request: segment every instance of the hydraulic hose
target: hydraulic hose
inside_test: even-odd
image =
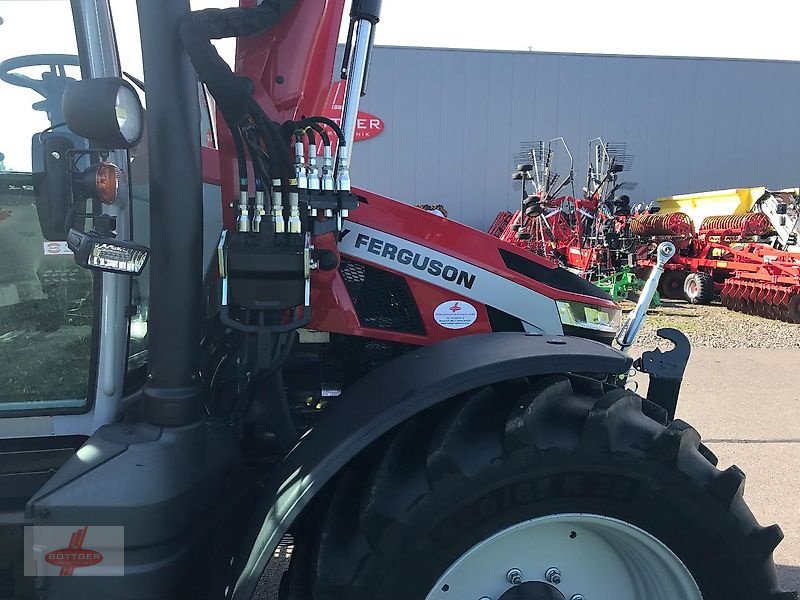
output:
[[[330,146],[331,142],[329,137],[327,133],[317,122],[311,121],[308,126],[318,134],[322,140],[324,146]]]
[[[296,4],[297,0],[264,0],[260,5],[250,8],[207,9],[189,13],[181,20],[180,33],[183,44],[198,75],[214,98],[231,132],[236,153],[241,183],[246,180],[246,168],[245,151],[239,130],[240,125],[252,118],[266,138],[270,159],[270,167],[279,169],[286,174],[290,173],[285,163],[290,162],[288,151],[275,137],[272,124],[252,97],[252,84],[247,78],[236,76],[211,43],[212,39],[257,35],[271,28]],[[278,155],[276,161],[271,160],[273,152]]]
[[[303,120],[298,123],[299,126],[305,126],[313,123],[326,125],[332,129],[337,136],[340,145],[344,146],[346,144],[344,134],[340,126],[334,121],[326,117],[320,116],[314,116]]]

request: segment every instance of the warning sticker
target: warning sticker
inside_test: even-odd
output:
[[[72,255],[73,253],[70,249],[65,241],[58,242],[46,241],[43,243],[44,249],[44,255]]]
[[[469,303],[461,300],[450,300],[439,305],[434,311],[434,320],[441,326],[448,329],[462,329],[471,326],[477,319],[477,311],[475,307]]]

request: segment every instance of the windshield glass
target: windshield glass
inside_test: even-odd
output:
[[[68,0],[43,0],[35,2],[11,0],[0,2],[0,203],[0,413],[19,409],[64,407],[73,409],[86,403],[92,319],[92,277],[77,266],[64,243],[46,241],[42,236],[34,200],[33,175],[42,165],[41,136],[56,135],[62,130],[61,95],[67,82],[80,76],[71,8]]]

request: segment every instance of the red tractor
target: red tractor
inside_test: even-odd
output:
[[[132,27],[103,0],[72,0],[77,55],[30,54],[0,63],[0,81],[40,94],[31,109],[46,112],[48,122],[29,138],[33,149],[30,171],[2,190],[0,241],[17,250],[43,244],[48,263],[3,265],[0,343],[1,367],[36,360],[2,396],[3,540],[26,557],[24,578],[15,557],[2,576],[5,596],[75,599],[251,598],[280,543],[294,548],[278,594],[282,600],[475,600],[796,599],[778,589],[772,553],[782,537],[779,527],[758,525],[743,500],[744,474],[736,467],[721,470],[695,430],[674,415],[689,347],[681,333],[664,331],[677,348],[633,358],[611,346],[619,331],[619,307],[585,280],[503,241],[430,213],[350,186],[349,172],[359,100],[364,91],[380,0],[353,1],[342,76],[347,82],[341,125],[320,115],[330,83],[344,0],[266,0],[230,9],[190,13],[187,0],[137,2],[145,80],[124,79],[114,32]],[[15,273],[33,290],[37,308],[64,297],[42,329],[28,323]],[[209,138],[198,95],[197,75],[217,103],[219,148],[200,148]],[[210,39],[239,37],[234,72],[220,59]],[[647,399],[625,387],[632,367],[650,375]],[[90,393],[42,385],[81,376]],[[14,237],[28,221],[37,224],[44,238]],[[627,347],[641,322],[639,317],[623,334]],[[81,79],[66,73],[77,64]]]

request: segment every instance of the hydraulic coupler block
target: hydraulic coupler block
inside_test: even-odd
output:
[[[222,304],[235,313],[245,309],[249,311],[278,311],[306,305],[309,267],[309,258],[305,235],[275,234],[266,228],[257,236],[227,231],[221,239],[219,248],[220,272],[224,279]]]

